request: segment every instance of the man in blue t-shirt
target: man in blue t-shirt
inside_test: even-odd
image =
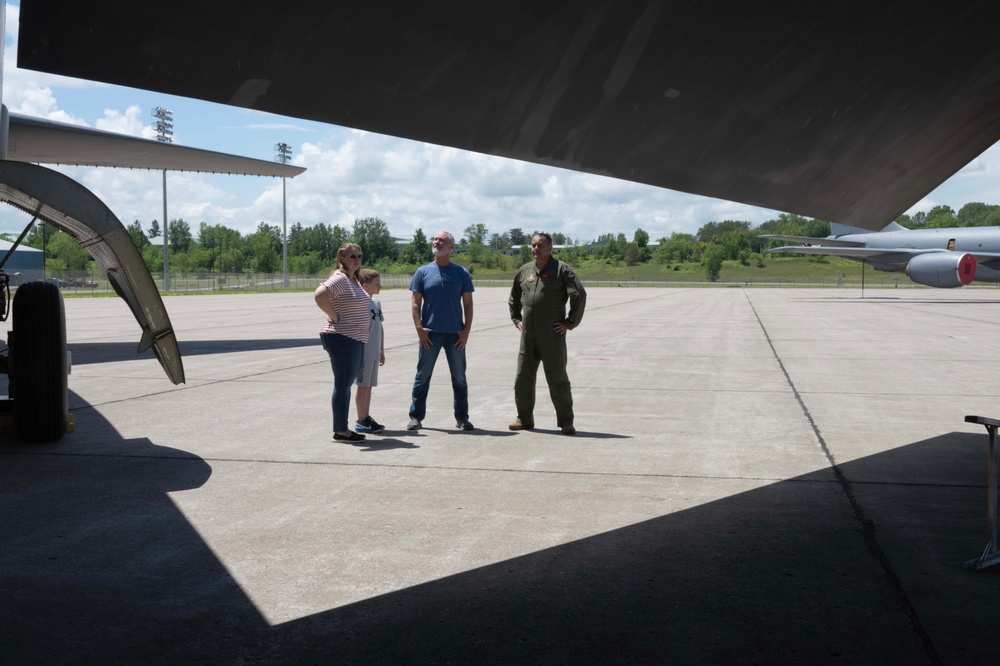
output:
[[[454,412],[457,428],[471,431],[474,427],[469,420],[465,349],[467,344],[473,318],[472,281],[470,274],[464,267],[451,263],[450,257],[455,245],[454,236],[443,231],[434,236],[432,243],[434,261],[417,269],[411,281],[412,302],[411,307],[413,320],[419,340],[417,371],[412,391],[408,430],[419,430],[426,412],[426,400],[435,363],[442,348],[445,352],[451,374],[454,397]]]

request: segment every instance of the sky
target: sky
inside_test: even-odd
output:
[[[427,144],[336,126],[150,92],[16,69],[16,43],[19,3],[8,1],[3,76],[3,101],[11,112],[153,139],[153,109],[158,106],[173,110],[174,143],[273,161],[278,142],[293,146],[292,163],[308,168],[305,173],[286,182],[285,223],[340,225],[350,231],[355,219],[373,217],[383,220],[395,237],[408,238],[419,228],[428,236],[445,229],[460,238],[467,227],[482,222],[492,234],[515,228],[562,233],[577,242],[589,242],[606,233],[624,233],[630,241],[637,227],[644,229],[653,241],[676,232],[694,234],[707,222],[729,220],[749,221],[753,227],[777,216],[776,211],[613,179]],[[220,224],[249,234],[261,223],[283,226],[282,179],[169,172],[167,176],[167,218],[186,220],[195,234],[201,223]],[[147,230],[151,221],[163,219],[163,172],[104,168],[52,167],[81,182],[99,196],[126,225],[138,219]],[[969,201],[1000,205],[1000,143],[986,152],[911,208],[909,215],[944,204],[957,210]],[[12,208],[0,206],[0,232],[19,232],[28,220]]]

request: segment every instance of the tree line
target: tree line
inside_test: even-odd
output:
[[[703,265],[707,276],[716,279],[724,261],[761,266],[781,258],[766,254],[768,249],[784,243],[762,237],[768,234],[819,237],[830,235],[829,222],[790,214],[782,214],[753,228],[748,221],[725,220],[708,222],[694,234],[674,232],[653,242],[649,233],[639,227],[629,239],[625,233],[603,234],[589,242],[572,239],[559,232],[551,233],[559,258],[579,267],[596,264],[635,266],[650,263],[668,267],[694,263]],[[350,229],[321,223],[310,227],[297,223],[289,227],[287,247],[289,273],[311,275],[327,273],[335,264],[337,249],[347,241],[359,244],[365,253],[365,264],[387,273],[409,272],[432,259],[431,245],[423,229],[417,229],[408,243],[399,246],[382,219],[373,217],[356,219]],[[167,228],[171,272],[187,273],[280,273],[282,269],[282,228],[262,221],[254,232],[245,234],[219,224],[200,223],[196,233],[184,219],[171,220]],[[511,271],[530,260],[530,233],[518,228],[493,233],[482,223],[466,226],[457,242],[456,259],[472,270]],[[36,224],[25,240],[27,245],[44,251],[46,269],[57,271],[93,271],[89,253],[69,236],[44,223]],[[910,229],[967,226],[1000,226],[1000,206],[970,202],[957,211],[945,205],[895,220]],[[152,274],[163,272],[163,246],[152,242],[164,233],[156,219],[144,227],[137,219],[126,227]]]

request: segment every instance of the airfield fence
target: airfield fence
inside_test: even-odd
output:
[[[929,288],[914,283],[903,274],[878,274],[862,280],[858,278],[795,278],[711,281],[701,276],[671,276],[660,279],[635,279],[618,276],[580,275],[586,288],[686,287],[695,288],[832,288],[855,289]],[[177,293],[313,291],[328,275],[289,275],[287,288],[281,274],[228,273],[202,274],[179,274],[171,275],[169,288],[165,293]],[[44,275],[23,271],[12,279],[11,286],[32,280],[43,279],[56,282],[67,296],[77,295],[114,293],[103,273],[62,272],[48,270]],[[512,275],[472,275],[476,287],[510,287]],[[398,274],[381,274],[382,289],[408,288],[412,273]],[[964,288],[988,289],[1000,288],[998,284],[977,283]],[[163,291],[161,274],[153,276],[156,284]]]

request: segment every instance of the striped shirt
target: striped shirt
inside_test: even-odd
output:
[[[330,302],[338,316],[338,322],[334,324],[326,323],[323,327],[321,333],[337,333],[364,343],[368,341],[370,322],[370,310],[371,298],[364,290],[360,284],[337,269],[323,284],[330,293]]]

